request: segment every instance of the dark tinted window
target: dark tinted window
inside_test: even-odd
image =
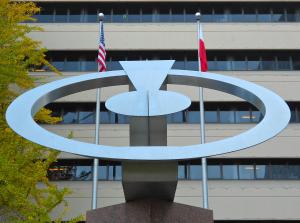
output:
[[[239,179],[254,179],[254,165],[239,165]]]
[[[223,174],[223,179],[238,179],[238,169],[237,165],[224,165],[222,166]]]

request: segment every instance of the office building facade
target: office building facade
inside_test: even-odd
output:
[[[126,1],[68,1],[54,1],[42,0],[36,2],[42,9],[40,14],[35,16],[37,20],[36,24],[44,28],[44,32],[31,32],[31,37],[40,41],[48,50],[47,57],[64,75],[59,76],[50,71],[47,67],[36,67],[29,73],[36,78],[37,85],[63,78],[97,71],[98,27],[97,14],[102,11],[105,15],[104,23],[108,70],[122,69],[118,61],[123,60],[175,59],[174,69],[197,70],[197,32],[195,12],[200,11],[206,45],[209,71],[248,80],[272,90],[284,98],[290,107],[292,115],[289,125],[281,134],[267,142],[246,150],[208,158],[209,206],[214,212],[214,217],[217,222],[268,222],[272,221],[285,222],[300,220],[300,137],[300,2],[291,0],[287,1],[214,1],[159,1],[155,0],[143,1],[130,0]],[[252,127],[263,118],[256,108],[239,98],[209,89],[204,89],[207,142],[213,141],[236,135]],[[59,186],[69,188],[74,192],[66,197],[70,207],[65,219],[82,214],[91,208],[92,182],[92,159],[61,152],[58,162],[49,169],[48,177]],[[93,143],[95,127],[95,90],[90,90],[62,98],[48,105],[53,111],[54,115],[63,117],[61,123],[54,125],[42,125],[47,129],[63,136],[71,136],[75,140]],[[191,98],[192,104],[188,109],[168,116],[168,145],[192,145],[200,142],[199,109],[198,87],[168,85],[167,88],[185,94]],[[201,159],[179,162],[176,202],[202,207],[201,170]],[[125,202],[121,184],[122,167],[120,162],[100,160],[99,173],[98,206],[103,207]],[[129,145],[129,134],[128,117],[108,111],[102,103],[101,110],[100,144],[119,146]],[[128,90],[128,86],[107,87],[101,90],[102,102],[114,95]]]

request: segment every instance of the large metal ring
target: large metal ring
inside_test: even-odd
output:
[[[238,135],[221,140],[208,143],[186,146],[134,146],[136,147],[124,146],[119,147],[113,146],[98,145],[72,140],[55,134],[46,130],[37,124],[32,118],[38,110],[45,105],[59,98],[75,93],[91,89],[119,85],[126,85],[130,82],[127,76],[123,70],[100,73],[94,73],[67,78],[49,83],[38,87],[26,92],[17,98],[9,107],[6,113],[6,118],[9,125],[15,132],[27,139],[34,142],[47,147],[66,152],[85,156],[101,158],[101,159],[122,160],[181,160],[212,156],[240,150],[259,144],[273,137],[286,127],[290,118],[290,110],[286,103],[277,95],[269,90],[255,84],[235,78],[211,73],[201,73],[196,71],[178,70],[170,70],[165,83],[182,85],[197,86],[214,89],[234,95],[246,100],[259,109],[264,115],[263,120],[252,128]]]

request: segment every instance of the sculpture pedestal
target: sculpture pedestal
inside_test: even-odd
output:
[[[86,220],[87,223],[192,223],[213,223],[213,214],[212,210],[205,209],[197,207],[161,200],[149,199],[145,200],[137,200],[120,204],[88,211],[87,213]]]

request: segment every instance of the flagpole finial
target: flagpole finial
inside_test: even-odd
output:
[[[98,16],[99,16],[99,20],[102,21],[104,20],[104,14],[103,13],[99,13]]]
[[[200,20],[201,14],[202,13],[198,12],[194,14],[196,15],[195,16],[197,20]]]

